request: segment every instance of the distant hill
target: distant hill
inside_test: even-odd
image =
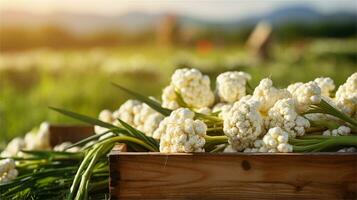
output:
[[[85,33],[90,31],[103,30],[117,30],[133,32],[138,32],[155,27],[165,15],[165,13],[152,14],[143,12],[130,12],[122,15],[112,16],[105,16],[88,14],[56,13],[46,15],[34,14],[18,11],[5,11],[0,14],[0,26],[15,25],[34,27],[50,24],[54,24],[68,29],[76,33]],[[278,27],[281,24],[290,22],[309,23],[328,21],[357,21],[357,13],[352,13],[340,12],[329,14],[322,14],[310,7],[297,5],[295,6],[285,7],[275,10],[267,15],[255,16],[242,19],[238,19],[221,22],[217,22],[200,19],[188,16],[178,16],[180,23],[183,27],[189,26],[200,27],[206,27],[206,28],[218,26],[223,30],[227,30],[236,29],[243,26],[251,26],[262,20],[267,21]]]
[[[164,13],[153,14],[142,12],[130,12],[122,15],[112,16],[107,16],[87,14],[55,13],[46,15],[34,14],[18,11],[4,11],[0,13],[0,26],[14,26],[18,25],[24,27],[33,27],[47,25],[49,24],[64,27],[76,33],[86,33],[91,31],[106,30],[116,30],[134,32],[138,32],[147,29],[151,29],[155,27],[166,14]],[[284,7],[273,11],[265,15],[249,17],[242,19],[235,19],[221,22],[211,21],[196,18],[189,16],[177,16],[182,27],[194,27],[198,28],[203,27],[209,28],[218,26],[222,30],[230,30],[239,28],[243,26],[251,26],[263,20],[267,21],[276,26],[285,23],[292,22],[303,23],[307,24],[311,23],[327,21],[355,21],[357,25],[357,13],[351,13],[341,12],[326,14],[322,14],[310,7],[295,5],[297,6]]]

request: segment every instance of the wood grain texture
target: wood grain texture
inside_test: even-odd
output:
[[[94,134],[94,127],[92,126],[78,126],[54,125],[50,125],[50,144],[52,147],[58,144],[60,144],[64,142],[68,142],[68,141],[73,143],[77,142]]]
[[[290,154],[255,154],[241,153],[209,154],[205,153],[199,154],[170,154],[148,153],[122,153],[114,151],[109,155],[110,163],[110,191],[113,199],[242,199],[349,199],[356,199],[357,185],[357,154],[353,153],[346,154],[340,153]]]

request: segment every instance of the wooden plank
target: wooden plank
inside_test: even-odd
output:
[[[279,198],[292,199],[356,199],[357,185],[357,153],[324,153],[302,154],[270,154],[236,153],[212,154],[205,153],[195,154],[170,154],[148,153],[125,153],[113,152],[109,155],[110,163],[110,188],[112,199],[251,199],[255,198],[264,199],[275,199]]]
[[[60,144],[64,142],[68,142],[68,141],[73,143],[77,142],[94,134],[94,127],[92,126],[87,126],[67,125],[50,125],[50,144],[52,147],[58,144]]]

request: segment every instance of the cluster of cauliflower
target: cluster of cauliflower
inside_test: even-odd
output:
[[[125,122],[146,134],[148,136],[152,136],[153,132],[158,128],[160,122],[163,120],[164,116],[151,108],[147,105],[136,100],[129,100],[122,104],[119,109],[113,112],[106,110],[101,111],[99,115],[99,119],[104,122],[114,124],[112,125],[120,126],[118,119],[120,119]],[[96,134],[100,134],[108,131],[107,129],[99,126],[95,126],[95,130]]]
[[[269,129],[267,133],[264,136],[262,140],[255,140],[253,148],[247,148],[243,151],[246,152],[268,152],[272,153],[279,152],[285,153],[292,152],[293,148],[288,142],[289,138],[289,134],[279,127],[275,127],[270,129]]]
[[[19,156],[21,155],[21,151],[19,151],[23,149],[28,150],[49,150],[51,149],[49,137],[50,133],[49,128],[49,124],[48,122],[44,122],[40,124],[39,128],[36,128],[27,133],[24,138],[20,137],[17,137],[10,141],[6,147],[2,153],[1,151],[1,156],[4,157]]]
[[[304,135],[311,126],[310,120],[314,117],[320,118],[319,114],[311,114],[311,118],[306,118],[302,115],[311,105],[319,103],[323,99],[336,106],[350,116],[356,115],[357,83],[357,72],[348,78],[347,82],[338,88],[335,99],[332,97],[335,86],[333,80],[327,77],[321,77],[306,83],[298,82],[281,89],[274,86],[272,80],[268,78],[262,79],[257,87],[250,94],[247,86],[251,76],[245,72],[231,71],[220,74],[216,79],[215,90],[211,90],[209,78],[198,70],[185,68],[176,70],[173,74],[169,85],[163,89],[162,98],[162,107],[173,110],[170,116],[165,117],[150,108],[146,105],[136,100],[130,100],[125,103],[116,111],[112,113],[106,110],[99,115],[100,120],[117,125],[117,117],[160,142],[160,152],[170,153],[175,152],[203,152],[208,129],[206,124],[195,116],[195,112],[217,117],[222,120],[222,132],[227,136],[229,144],[225,151],[266,152],[293,152],[293,147],[288,143],[289,139]],[[351,131],[349,127],[342,125],[335,130],[326,130],[322,135],[348,135]],[[97,127],[96,132],[101,133],[108,130]]]
[[[16,156],[21,157],[25,155],[20,151],[23,150],[46,150],[63,151],[73,143],[69,142],[64,142],[55,146],[52,148],[50,144],[50,126],[48,122],[42,122],[38,128],[35,128],[26,134],[24,138],[20,137],[17,137],[11,140],[7,145],[5,149],[1,152],[0,157],[11,157]],[[67,150],[65,151],[72,152],[76,152],[80,151],[80,147],[74,147]]]
[[[228,138],[229,144],[225,151],[268,152],[293,152],[292,146],[288,143],[290,138],[294,138],[298,136],[304,136],[311,126],[310,119],[303,116],[310,106],[318,104],[324,99],[350,116],[356,116],[357,94],[357,72],[347,79],[345,84],[341,85],[338,89],[335,97],[333,99],[333,92],[336,87],[332,79],[328,77],[320,77],[312,81],[306,83],[298,82],[281,89],[274,87],[272,80],[268,78],[262,79],[259,84],[250,95],[248,93],[247,86],[251,77],[248,73],[234,71],[222,73],[217,77],[214,92],[210,89],[210,81],[207,76],[195,69],[178,69],[173,74],[170,85],[163,90],[162,99],[162,106],[173,110],[182,109],[179,107],[187,107],[194,111],[210,115],[217,115],[223,122],[223,132]],[[176,119],[170,116],[160,122],[159,129],[154,132],[154,138],[159,140],[165,147],[160,148],[164,152],[182,152],[182,150],[173,151],[170,147],[173,143],[169,141],[183,141],[177,138],[173,140],[173,137],[179,137],[177,133],[180,128],[174,129],[167,124],[183,124],[182,119]],[[327,130],[322,134],[327,135],[348,135],[351,131],[349,127],[342,125],[337,130]],[[180,105],[180,100],[184,102],[184,105]],[[187,147],[193,144],[187,143]],[[317,113],[315,117],[319,117]]]
[[[310,125],[309,120],[301,116],[296,112],[295,107],[294,100],[291,98],[284,98],[286,99],[281,99],[277,101],[276,102],[272,108],[268,110],[268,117],[266,117],[265,121],[265,125],[267,129],[276,127],[280,127],[281,128],[285,131],[293,138],[297,136],[302,136],[305,134],[305,130],[310,127]]]
[[[350,134],[351,132],[351,128],[346,126],[344,126],[342,125],[335,129],[331,130],[327,130],[323,132],[323,135],[328,136],[345,136]]]
[[[194,118],[195,114],[190,110],[186,108],[179,108],[174,111],[160,123],[158,129],[154,131],[153,137],[156,139],[160,139],[160,152],[166,153],[170,153],[199,152],[204,152],[205,139],[204,136],[206,135],[207,127],[205,123],[201,121]]]
[[[252,77],[248,74],[243,72],[226,72],[219,75],[216,80],[216,92],[221,102],[233,103],[245,96],[246,96],[246,87],[247,83],[251,78]]]
[[[255,89],[253,93],[253,98],[259,101],[260,103],[260,107],[259,109],[262,114],[264,114],[268,112],[270,108],[274,106],[274,105],[278,100],[291,97],[291,94],[285,89],[278,89],[273,86],[273,83],[271,79],[267,78],[261,80],[259,84]]]
[[[225,134],[229,137],[229,142],[233,148],[239,151],[243,150],[248,147],[263,133],[263,118],[259,112],[260,102],[252,98],[248,99],[249,100],[242,99],[239,101],[234,103],[232,107],[224,119],[223,130]]]
[[[3,159],[5,160],[0,160],[0,184],[9,182],[10,181],[14,179],[18,176],[18,172],[15,167],[16,167],[15,162],[13,159]]]
[[[198,109],[212,106],[214,102],[214,94],[210,88],[210,80],[208,76],[202,74],[199,70],[195,69],[189,69],[185,68],[176,70],[172,75],[170,85],[166,87],[163,91],[162,98],[162,106],[171,109],[175,109],[179,107],[179,94],[186,105],[191,108]]]
[[[322,99],[328,102],[344,113],[352,117],[357,118],[357,73],[352,74],[343,85],[339,87],[334,96],[333,92],[336,87],[332,79],[327,77],[320,77],[312,81],[305,83],[300,82],[291,84],[286,88],[276,88],[270,78],[263,78],[254,90],[247,90],[251,76],[245,72],[231,71],[225,72],[216,77],[215,90],[212,90],[209,77],[202,74],[198,69],[176,69],[173,74],[169,85],[162,90],[161,101],[162,107],[172,110],[171,114],[166,117],[154,110],[144,103],[136,100],[128,100],[115,111],[103,110],[99,115],[99,120],[121,127],[118,118],[160,142],[160,152],[170,153],[181,152],[204,152],[205,148],[207,133],[211,127],[203,118],[198,118],[197,112],[220,120],[218,127],[228,139],[228,144],[224,151],[229,152],[243,151],[248,152],[292,152],[293,148],[288,141],[298,136],[304,136],[313,124],[313,120],[332,117],[324,114],[315,114],[303,115],[309,107],[320,103]],[[12,156],[17,154],[20,149],[36,150],[41,149],[49,149],[48,124],[44,122],[37,131],[32,131],[23,138],[15,138],[9,144],[1,156]],[[345,124],[341,123],[336,129],[326,130],[321,134],[330,136],[349,135],[353,131]],[[98,135],[108,131],[101,139],[111,136],[108,129],[95,125],[95,131]],[[55,147],[55,150],[62,151],[71,144],[66,143]],[[78,149],[71,149],[70,151],[78,151]]]
[[[357,73],[354,73],[354,74],[350,76],[344,84],[340,86],[336,92],[335,97],[335,103],[337,107],[348,115],[357,118]]]
[[[317,83],[314,81],[309,81],[311,82],[303,83],[299,82],[288,86],[287,89],[289,91],[293,98],[296,105],[296,108],[298,112],[302,112],[306,111],[309,106],[313,104],[317,104],[320,103],[321,99],[321,90]]]

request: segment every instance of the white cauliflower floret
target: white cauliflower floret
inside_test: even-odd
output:
[[[20,150],[25,148],[26,146],[26,144],[23,138],[17,137],[16,137],[9,142],[4,150],[1,154],[2,157],[7,157],[16,156],[20,151]]]
[[[285,131],[289,133],[290,137],[294,138],[297,136],[303,136],[305,133],[305,129],[310,127],[310,124],[308,120],[303,117],[298,115],[295,110],[295,107],[293,99],[289,98],[287,99],[282,99],[277,101],[274,106],[270,109],[268,113],[268,117],[266,118],[265,123],[267,128],[280,127]]]
[[[169,87],[165,88],[162,96],[163,106],[171,109],[176,107],[178,103],[171,103],[173,102],[177,102],[177,98],[176,91],[180,94],[183,100],[189,107],[199,109],[197,108],[210,107],[214,102],[214,95],[210,88],[210,81],[208,76],[202,74],[199,70],[195,69],[190,69],[184,68],[186,69],[179,69],[175,71],[171,78],[171,82]]]
[[[179,104],[177,102],[177,96],[175,92],[175,87],[171,85],[169,85],[163,89],[162,96],[162,107],[174,110],[178,108],[179,108]]]
[[[118,119],[120,119],[137,129],[145,133],[147,136],[151,136],[154,131],[158,126],[160,122],[164,117],[160,114],[147,105],[136,100],[129,100],[120,106],[120,108],[112,113],[108,110],[103,110],[99,115],[99,119],[105,122],[110,123],[116,126],[120,126]],[[100,134],[105,132],[109,130],[103,127],[95,126],[95,133]],[[113,135],[113,133],[109,133],[99,139],[104,139]]]
[[[113,112],[113,117],[114,119],[118,119],[118,118],[127,123],[130,125],[134,126],[135,125],[134,120],[135,115],[139,113],[143,106],[141,102],[136,100],[129,100],[122,104],[119,109]],[[121,124],[117,121],[115,121],[114,124],[119,125]]]
[[[204,148],[205,140],[204,136],[206,135],[207,128],[206,124],[199,120],[194,120],[194,113],[188,109],[184,108],[179,108],[173,112],[161,122],[158,129],[154,132],[153,137],[157,139],[160,138],[160,152],[169,153],[192,152],[204,152]]]
[[[5,160],[0,160],[0,184],[9,182],[10,181],[14,179],[18,176],[18,172],[16,169],[15,161],[12,159],[3,159]]]
[[[326,97],[330,97],[331,92],[335,89],[335,85],[333,80],[331,78],[327,77],[319,77],[314,80],[320,88],[321,90],[321,95]]]
[[[241,98],[246,95],[246,87],[247,81],[251,79],[250,75],[244,72],[241,72],[235,71],[233,72],[226,72],[219,75],[216,79],[216,91],[219,98],[221,102],[224,102],[233,103]]]
[[[262,152],[260,153],[268,152],[268,150],[266,146],[264,145],[263,140],[259,139],[258,139],[254,141],[253,145],[250,145],[254,147],[249,147],[244,149],[244,152],[252,152],[250,153]]]
[[[268,152],[273,153],[278,152],[285,153],[292,152],[293,150],[293,146],[288,143],[289,138],[289,134],[281,129],[280,127],[275,127],[270,129],[269,129],[267,133],[263,138],[262,140],[256,140],[254,143],[254,148],[247,148],[243,151],[246,152]]]
[[[24,139],[18,137],[13,139],[7,146],[5,149],[1,154],[1,156],[7,157],[14,156],[21,156],[21,153],[23,153],[19,151],[23,149],[30,150],[49,150],[51,149],[50,142],[50,136],[49,123],[45,122],[42,122],[39,128],[34,129],[26,134],[24,138]]]
[[[222,119],[226,118],[225,117],[225,115],[227,115],[229,111],[232,107],[232,104],[229,104],[219,103],[217,104],[213,107],[212,112],[215,113],[219,112],[218,116]]]
[[[120,119],[137,129],[143,132],[148,136],[151,136],[154,131],[158,126],[160,122],[164,117],[160,114],[144,103],[142,103],[136,100],[129,100],[122,104],[118,110],[113,113],[112,118],[112,123],[117,126],[121,126],[118,120],[116,119]]]
[[[281,152],[285,153],[294,151],[293,150],[293,146],[288,143],[289,138],[289,134],[281,129],[280,127],[275,127],[270,129],[269,129],[267,133],[263,138],[263,144],[268,150],[268,152]]]
[[[341,125],[343,126],[339,126],[337,129],[329,130],[324,131],[323,134],[325,136],[346,136],[350,134],[351,132],[351,128]]]
[[[228,136],[228,140],[234,149],[240,151],[247,147],[259,136],[260,136],[263,130],[263,119],[258,110],[260,104],[258,100],[252,99],[246,100],[241,100],[233,104],[233,106],[224,118],[224,122],[223,129],[224,133]]]
[[[104,122],[112,124],[115,120],[111,111],[107,110],[102,110],[99,115],[98,118],[100,120]],[[94,130],[96,134],[101,134],[108,131],[108,129],[100,126],[94,126]]]
[[[66,148],[72,145],[72,143],[70,142],[64,142],[62,143],[57,145],[52,149],[55,151],[65,151]],[[66,152],[79,152],[80,150],[80,148],[78,147],[73,147],[71,148],[66,150]]]
[[[299,87],[303,85],[305,83],[299,82],[295,82],[297,83],[290,84],[287,88],[287,89],[291,94],[296,91]]]
[[[38,130],[33,130],[25,135],[26,150],[51,150],[49,138],[50,136],[49,123],[45,122],[42,122]]]
[[[135,114],[134,119],[134,126],[139,130],[143,132],[148,136],[152,136],[153,132],[158,128],[159,124],[164,118],[165,117],[161,114],[157,112],[147,105],[146,104],[142,104],[142,107],[139,113]]]
[[[254,98],[261,102],[260,109],[259,109],[263,114],[267,113],[270,108],[275,104],[275,102],[279,100],[279,99],[288,98],[291,96],[287,90],[285,89],[278,89],[273,86],[273,82],[269,78],[265,78],[260,81],[260,83],[255,89],[253,93],[253,98]]]
[[[313,104],[317,104],[320,103],[321,99],[321,92],[320,88],[315,81],[311,81],[307,83],[296,83],[292,85],[288,86],[287,90],[290,92],[295,102],[295,104],[296,108],[299,113],[306,111],[309,106]]]
[[[347,147],[343,148],[337,151],[338,152],[350,153],[357,152],[357,148],[355,147]]]
[[[337,107],[338,108],[343,112],[351,116],[353,116],[357,117],[357,73],[353,73],[347,80],[346,83],[345,83],[339,87],[336,93],[334,101]]]

